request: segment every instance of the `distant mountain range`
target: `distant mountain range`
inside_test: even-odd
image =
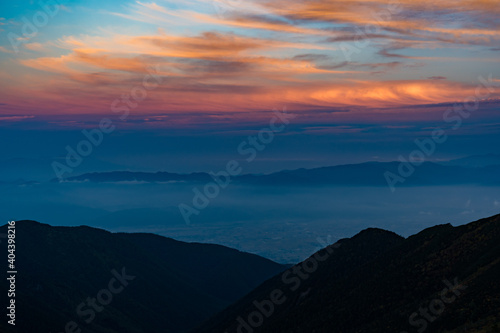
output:
[[[450,165],[468,167],[482,167],[496,165],[500,165],[500,155],[496,154],[488,154],[484,155],[476,155],[452,160],[443,162],[439,163],[445,165]]]
[[[212,181],[212,177],[207,173],[198,173],[182,174],[167,172],[155,172],[157,173],[143,172],[117,171],[113,171],[109,172],[101,172],[87,173],[77,176],[65,178],[65,181],[84,182],[82,181],[97,182],[207,182]],[[59,178],[54,178],[52,182],[59,182]]]
[[[276,185],[298,184],[303,185],[335,185],[358,186],[387,186],[385,175],[388,172],[399,176],[399,162],[366,162],[368,163],[344,165],[311,169],[301,169],[279,172],[266,175],[244,175],[235,180],[245,183]],[[496,185],[500,184],[500,165],[477,168],[469,168],[458,166],[446,166],[430,162],[426,162],[414,168],[414,173],[407,177],[402,185],[409,186],[469,184]]]
[[[113,233],[89,227],[55,227],[31,221],[17,221],[16,226],[16,258],[18,274],[16,285],[17,314],[15,330],[4,319],[0,321],[0,332],[68,332],[64,326],[74,321],[83,332],[103,333],[120,332],[185,332],[235,301],[267,279],[287,267],[258,256],[217,245],[181,242],[153,234],[135,234]],[[86,303],[89,297],[108,301],[106,295],[111,288],[124,290],[113,295],[113,300],[108,304],[97,303],[96,311]],[[7,257],[7,238],[0,238],[1,253]],[[1,289],[6,294],[9,289],[5,276],[0,283]],[[0,235],[6,233],[6,226],[1,226]],[[83,302],[84,306],[77,312],[79,305]],[[95,317],[87,324],[93,313]]]
[[[151,172],[117,171],[123,168],[119,165],[96,160],[90,160],[89,163],[85,163],[85,167],[82,166],[78,168],[80,175],[66,178],[65,181],[76,181],[107,182],[137,181],[144,182],[203,182],[212,180],[210,176],[207,172],[188,173],[161,172]],[[55,158],[43,157],[45,158],[13,158],[0,161],[0,184],[13,185],[32,185],[40,182],[44,182],[54,176],[51,164]],[[500,165],[500,154],[488,154],[471,156],[446,161],[434,162],[430,162],[445,166],[455,166],[469,168],[480,168]],[[268,176],[274,175],[279,177],[290,172],[297,172],[304,169],[292,170],[276,172]],[[249,181],[264,175],[246,175],[242,180]],[[394,166],[390,166],[391,162],[385,162],[381,164],[387,164],[389,170],[394,170]],[[376,162],[370,162],[358,164],[350,164],[345,166],[372,164]],[[343,165],[331,166],[325,168],[329,168],[342,167]],[[53,178],[52,182],[58,182],[61,180]],[[90,172],[94,170],[103,170],[99,172]],[[312,172],[317,169],[308,169]],[[25,182],[23,179],[29,179]]]
[[[232,177],[232,182],[243,184],[270,185],[309,185],[313,186],[322,185],[365,186],[387,186],[386,172],[400,176],[400,162],[369,162],[359,164],[353,164],[307,169],[286,170],[265,175],[255,174],[248,174]],[[484,158],[470,158],[442,164],[426,162],[414,167],[414,172],[409,176],[398,186],[421,186],[467,184],[490,185],[500,185],[500,164],[489,164],[497,161],[496,154],[492,157]],[[88,173],[77,176],[66,178],[65,181],[76,182],[165,182],[180,183],[198,182],[206,183],[214,180],[209,173],[200,173],[182,174],[166,172],[149,173],[145,172],[115,171],[113,172],[104,172]],[[59,179],[54,179],[53,182],[59,182]]]
[[[472,332],[485,333],[500,332],[500,215],[455,228],[449,224],[432,227],[406,239],[390,232],[378,229],[368,229],[349,239],[344,239],[322,250],[305,261],[267,281],[243,298],[196,329],[192,333],[218,333],[222,332],[259,333],[340,332],[344,333],[365,332],[377,333],[396,332]]]

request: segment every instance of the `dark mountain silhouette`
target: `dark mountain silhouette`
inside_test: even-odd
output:
[[[16,226],[16,259],[18,274],[16,284],[17,319],[15,330],[5,320],[0,321],[0,332],[66,332],[65,326],[73,320],[83,332],[185,332],[238,299],[268,278],[283,270],[285,266],[255,255],[216,245],[181,242],[153,234],[116,234],[89,227],[55,227],[31,221],[17,221]],[[110,290],[110,281],[116,274],[136,277],[126,283],[122,291],[113,295],[110,303],[95,311],[95,318],[88,323],[92,310],[91,305],[80,308],[88,314],[81,317],[76,311],[77,307],[89,298],[102,298],[107,302],[106,294]],[[7,257],[7,238],[0,238],[1,253]],[[1,279],[2,290],[8,290],[6,277]],[[117,290],[121,284],[118,280],[111,286]],[[0,234],[6,233],[6,226],[1,226]]]
[[[368,229],[350,239],[345,239],[315,254],[323,257],[330,251],[327,260],[318,263],[316,271],[310,259],[267,281],[243,298],[196,329],[196,333],[234,332],[249,333],[340,332],[344,333],[357,332],[477,332],[486,333],[499,331],[500,311],[500,215],[454,228],[449,224],[432,227],[406,239],[382,230]],[[293,282],[290,277],[299,277],[298,268],[304,276]]]
[[[389,172],[397,176],[403,175],[405,181],[397,186],[455,185],[462,184],[495,185],[500,184],[500,165],[489,165],[477,167],[454,165],[447,165],[425,162],[417,166],[411,166],[414,170],[409,176],[400,173],[400,162],[366,162],[368,163],[342,165],[309,169],[286,170],[265,175],[257,174],[247,174],[233,177],[232,181],[237,183],[263,185],[315,185],[370,186],[388,186],[385,174]],[[68,178],[64,181],[115,182],[210,182],[215,180],[207,173],[180,174],[165,172],[150,173],[142,172],[114,171],[114,172],[90,173]],[[54,178],[54,183],[60,180]]]
[[[286,267],[257,256],[216,245],[186,243],[156,235],[115,233],[88,227],[55,227],[31,221],[16,221],[16,261],[18,274],[16,284],[16,328],[0,321],[0,332],[84,332],[109,333],[138,332],[253,333],[336,332],[476,332],[483,333],[498,332],[500,318],[500,215],[461,226],[455,228],[449,224],[432,227],[406,239],[388,231],[370,228],[349,239],[343,239],[321,250],[305,261],[292,267]],[[0,237],[0,250],[7,254],[6,237]],[[8,291],[7,279],[3,277],[1,284]],[[7,226],[1,226],[0,235],[5,234]]]

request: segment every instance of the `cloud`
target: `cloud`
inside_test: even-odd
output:
[[[34,42],[32,43],[25,43],[24,46],[27,49],[33,51],[39,51],[43,50],[43,45],[40,43]]]
[[[2,46],[0,46],[0,52],[12,54],[15,52]]]
[[[222,25],[241,28],[274,31],[283,33],[298,34],[311,35],[326,36],[331,34],[331,32],[320,29],[311,28],[298,26],[284,20],[277,20],[264,15],[250,15],[243,13],[236,13],[229,17],[222,18],[218,17],[214,17],[206,14],[192,13],[191,17],[197,20],[211,24]]]
[[[11,122],[20,121],[27,119],[34,118],[34,116],[16,116],[18,115],[10,116],[5,115],[7,116],[0,115],[0,122],[7,121]]]
[[[335,62],[335,58],[323,52],[322,47],[271,39],[243,36],[234,33],[206,32],[192,36],[177,36],[160,32],[156,35],[130,36],[113,34],[107,37],[69,36],[58,41],[58,46],[69,50],[68,54],[55,57],[42,57],[20,61],[24,66],[55,74],[50,85],[38,86],[37,91],[32,93],[33,98],[43,98],[47,104],[62,110],[108,112],[111,102],[142,82],[152,64],[156,65],[163,80],[162,85],[149,93],[147,100],[141,103],[140,110],[147,114],[198,110],[215,111],[243,111],[271,109],[277,105],[290,105],[291,109],[316,110],[320,108],[377,108],[449,102],[459,100],[473,92],[472,87],[456,82],[437,80],[404,80],[368,81],[365,76],[375,69],[378,74],[415,65],[401,61],[377,62]],[[295,52],[286,57],[274,54],[285,48]],[[66,101],[59,96],[72,96],[72,101]],[[335,81],[328,80],[332,75],[338,76]],[[95,86],[100,86],[99,92],[95,94]]]
[[[154,64],[163,83],[149,93],[134,111],[146,115],[164,114],[173,115],[189,113],[192,121],[201,115],[190,112],[224,112],[236,120],[236,113],[257,112],[287,105],[291,110],[308,112],[308,116],[329,117],[324,110],[348,110],[349,116],[363,112],[396,113],[427,112],[422,105],[452,103],[474,93],[473,84],[457,81],[462,69],[474,62],[480,70],[500,60],[494,57],[480,59],[471,55],[486,48],[495,50],[500,39],[498,18],[499,8],[490,0],[473,1],[465,0],[422,1],[400,0],[398,7],[388,0],[355,1],[351,0],[301,0],[297,1],[271,0],[222,2],[227,6],[222,12],[213,7],[211,0],[191,0],[178,2],[148,3],[137,1],[120,12],[103,14],[133,27],[123,27],[110,20],[109,28],[92,27],[92,34],[76,33],[69,35],[43,35],[48,40],[23,44],[26,49],[20,57],[2,61],[2,90],[10,113],[29,113],[36,108],[40,113],[55,114],[109,113],[111,103],[141,84]],[[352,61],[346,61],[341,45],[353,45],[358,51]],[[11,53],[6,47],[0,46],[0,51]],[[407,106],[416,106],[410,112]]]

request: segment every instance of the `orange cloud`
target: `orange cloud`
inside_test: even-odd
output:
[[[326,0],[298,1],[273,0],[263,2],[269,11],[276,15],[304,23],[321,22],[330,25],[330,32],[341,32],[334,24],[348,24],[361,30],[369,26],[369,30],[377,29],[378,33],[370,35],[376,38],[385,38],[391,41],[403,38],[415,37],[425,40],[437,40],[448,43],[457,44],[483,44],[488,45],[500,38],[499,24],[496,18],[500,13],[497,0],[483,0],[479,1],[471,0],[442,1],[426,0],[419,1],[409,0],[371,0],[367,1],[349,0],[330,1]],[[455,20],[451,28],[450,20]],[[340,39],[341,35],[333,38]]]

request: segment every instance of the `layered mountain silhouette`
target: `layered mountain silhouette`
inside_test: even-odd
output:
[[[487,333],[500,331],[500,215],[457,227],[448,224],[432,227],[406,239],[392,232],[374,228],[364,230],[351,238],[339,240],[292,267],[280,265],[261,257],[216,245],[186,243],[152,234],[135,234],[113,233],[89,227],[55,227],[31,221],[16,221],[16,259],[18,274],[16,285],[17,323],[14,329],[4,321],[0,322],[0,332],[81,332],[111,333],[134,332],[252,333],[257,332],[287,333],[302,332],[381,332],[472,332]],[[0,249],[5,254],[7,242],[1,237]],[[6,279],[2,279],[3,290],[8,290]],[[7,232],[4,225],[0,233]]]
[[[430,228],[406,239],[389,232],[377,229],[368,229],[350,239],[345,239],[319,252],[314,256],[267,281],[240,300],[204,324],[194,332],[198,333],[233,332],[247,333],[260,332],[273,333],[316,332],[320,333],[335,332],[349,333],[353,332],[500,332],[500,214],[493,217],[457,227],[447,224]],[[326,259],[321,263],[315,256]]]
[[[186,243],[152,234],[133,234],[113,233],[89,227],[55,227],[31,221],[17,221],[16,226],[16,261],[18,274],[16,284],[17,319],[15,329],[4,320],[0,321],[0,332],[7,332],[75,332],[80,329],[84,332],[185,332],[238,299],[268,278],[283,270],[284,266],[258,256],[217,245]],[[7,261],[7,238],[0,238],[0,248]],[[86,304],[90,297],[99,300],[94,311],[93,305]],[[5,276],[1,281],[2,290],[9,290]],[[6,225],[0,228],[0,234],[6,234]],[[72,327],[71,321],[77,324],[77,328]]]
[[[479,159],[468,159],[446,165],[429,162],[425,162],[419,165],[404,166],[399,162],[372,162],[307,169],[286,170],[269,174],[248,174],[231,177],[231,181],[236,183],[260,185],[331,185],[354,186],[388,186],[387,177],[401,177],[405,179],[398,186],[456,185],[461,184],[494,185],[500,184],[500,165],[495,164],[491,165]],[[145,172],[116,171],[112,172],[102,172],[88,173],[68,178],[63,181],[84,182],[181,182],[187,183],[192,182],[210,182],[214,180],[210,174],[206,173],[176,174],[178,173],[162,172],[151,173]],[[59,182],[59,179],[54,179],[53,182]],[[225,182],[225,178],[221,176],[221,180]],[[492,157],[489,161],[497,160]]]

